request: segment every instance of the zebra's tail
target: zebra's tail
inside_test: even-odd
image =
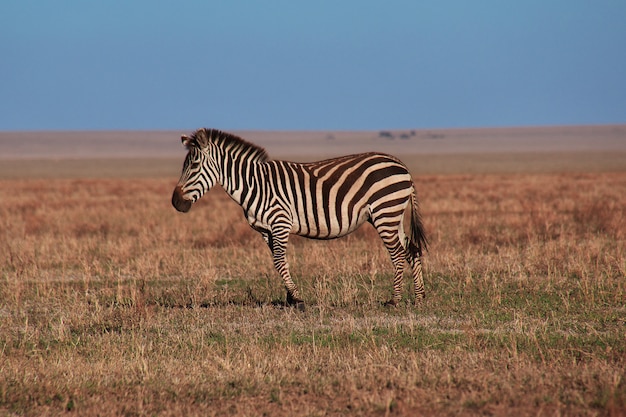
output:
[[[411,203],[412,209],[411,213],[410,236],[408,250],[411,257],[422,256],[423,252],[427,251],[428,242],[425,231],[419,211],[419,206],[414,184],[411,193]]]

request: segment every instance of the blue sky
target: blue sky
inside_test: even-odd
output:
[[[0,6],[0,130],[193,129],[204,125],[223,129],[310,130],[358,130],[404,128],[467,127],[626,123],[626,0],[538,0],[340,1],[175,1],[3,0]]]

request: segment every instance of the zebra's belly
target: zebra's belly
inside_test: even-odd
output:
[[[332,239],[344,236],[353,232],[361,226],[368,218],[368,211],[362,210],[356,215],[352,217],[347,216],[326,218],[322,217],[297,219],[293,223],[291,233],[310,238],[317,239]]]

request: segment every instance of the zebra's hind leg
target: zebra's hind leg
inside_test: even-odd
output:
[[[406,255],[406,260],[409,265],[411,269],[414,285],[414,290],[415,304],[419,304],[425,297],[422,263],[421,260],[421,256],[419,249],[413,248],[412,250],[410,242],[408,238],[405,239]]]
[[[425,297],[425,293],[422,267],[421,256],[417,254],[411,258],[412,257],[407,257],[407,261],[411,267],[414,284],[414,289],[415,303],[417,304],[421,302]]]
[[[400,239],[395,235],[395,239],[388,240],[380,231],[379,233],[390,255],[392,263],[395,269],[393,285],[393,297],[384,304],[388,306],[397,306],[400,302],[402,297],[403,279],[403,273],[405,257],[405,249],[401,243]]]
[[[397,306],[400,302],[402,297],[404,262],[408,255],[406,249],[403,244],[404,236],[402,225],[403,214],[404,208],[398,213],[388,213],[377,216],[372,216],[369,220],[376,230],[388,251],[395,270],[393,285],[393,297],[384,304],[388,306]]]

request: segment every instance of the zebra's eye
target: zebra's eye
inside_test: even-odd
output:
[[[190,165],[190,169],[195,170],[199,168],[200,164],[199,162],[194,162]]]

